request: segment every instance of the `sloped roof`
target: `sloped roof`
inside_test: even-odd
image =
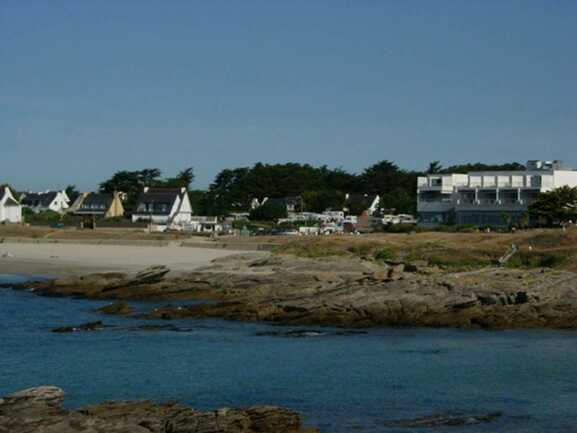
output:
[[[4,198],[6,194],[6,190],[8,189],[11,191],[12,191],[11,187],[7,184],[0,184],[0,200],[1,202]],[[18,201],[14,199],[8,199],[7,202],[11,200],[16,204],[14,205],[19,205]]]
[[[112,204],[113,198],[113,194],[103,193],[89,193],[84,199],[78,209],[80,211],[108,210]]]
[[[299,203],[301,199],[299,198],[301,197],[293,196],[289,196],[287,197],[269,198],[263,203],[266,204],[271,204],[290,205],[295,205]]]
[[[142,214],[169,215],[173,207],[175,202],[183,193],[181,189],[177,188],[150,188],[145,192],[141,193],[137,201],[135,209],[135,214]]]
[[[23,205],[33,207],[48,207],[54,200],[57,196],[59,192],[48,192],[44,193],[31,193],[24,196],[21,201]]]
[[[367,207],[367,208],[370,207],[378,196],[374,194],[349,194],[345,202],[347,204],[354,204],[363,205]]]
[[[21,205],[18,202],[11,198],[8,198],[5,203],[4,205],[10,207],[17,207]],[[1,197],[0,199],[1,201]]]

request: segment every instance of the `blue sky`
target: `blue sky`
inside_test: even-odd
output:
[[[206,187],[220,169],[262,162],[307,162],[358,171],[382,159],[393,160],[404,168],[421,169],[434,159],[446,164],[471,161],[498,162],[543,158],[564,159],[576,167],[577,97],[577,2],[573,0],[451,0],[392,1],[380,0],[154,0],[1,0],[0,9],[0,181],[8,181],[20,188],[43,189],[75,184],[87,191],[117,170],[159,167],[168,176],[187,166],[195,166],[198,188]]]

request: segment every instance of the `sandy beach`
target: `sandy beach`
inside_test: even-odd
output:
[[[94,245],[55,243],[49,244],[3,243],[0,246],[0,274],[27,274],[53,276],[67,276],[84,274],[92,272],[137,271],[153,265],[164,265],[170,268],[173,275],[181,274],[209,264],[213,259],[239,253],[233,250],[169,246],[160,247],[150,246]]]

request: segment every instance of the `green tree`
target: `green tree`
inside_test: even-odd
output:
[[[69,197],[75,195],[76,195],[79,193],[77,189],[76,185],[69,185],[65,188],[65,192]]]
[[[470,163],[450,166],[441,170],[440,173],[465,173],[479,171],[521,171],[526,169],[525,165],[517,162],[513,162],[511,163],[496,164],[474,163]]]
[[[432,161],[429,165],[429,166],[426,172],[428,174],[436,174],[441,172],[442,170],[442,166],[440,162],[441,161]]]
[[[400,213],[414,213],[416,206],[416,200],[417,178],[419,173],[400,169],[397,165],[390,161],[384,160],[366,169],[360,176],[360,181],[363,193],[376,194],[381,196],[380,208],[394,209]]]
[[[577,187],[564,186],[548,192],[540,193],[536,201],[529,206],[529,212],[530,216],[540,221],[545,221],[549,226],[564,221],[577,219]]]
[[[253,209],[250,213],[249,219],[252,221],[275,221],[279,219],[287,217],[287,211],[286,206],[281,203],[274,202],[270,203],[266,201],[263,205]]]
[[[198,215],[210,215],[209,209],[207,201],[207,197],[208,193],[202,190],[193,190],[188,192],[189,197],[191,204],[193,214]]]
[[[160,186],[171,188],[184,188],[189,189],[195,177],[194,172],[192,166],[181,171],[173,178],[169,178],[163,181],[159,182]]]
[[[134,171],[127,171],[125,170],[116,172],[111,178],[101,183],[99,187],[100,191],[106,193],[123,192],[127,194],[127,199],[124,206],[129,209],[135,205],[138,198],[145,187],[164,187],[179,188],[183,187],[188,188],[194,179],[193,167],[180,171],[175,178],[161,179],[162,171],[156,168],[150,168]]]
[[[305,191],[301,196],[304,207],[304,211],[311,212],[321,213],[328,209],[342,209],[345,202],[345,193],[334,190],[326,190],[322,191]]]

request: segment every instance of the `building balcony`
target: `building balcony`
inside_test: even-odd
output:
[[[515,210],[522,211],[527,209],[532,200],[500,199],[480,199],[476,200],[462,199],[458,199],[455,206],[456,210]]]
[[[419,185],[417,189],[418,192],[437,192],[443,194],[449,194],[453,193],[454,189],[452,185],[422,185],[424,186]]]
[[[418,212],[447,212],[454,209],[454,202],[451,200],[426,200],[420,199],[417,204],[417,208]]]

